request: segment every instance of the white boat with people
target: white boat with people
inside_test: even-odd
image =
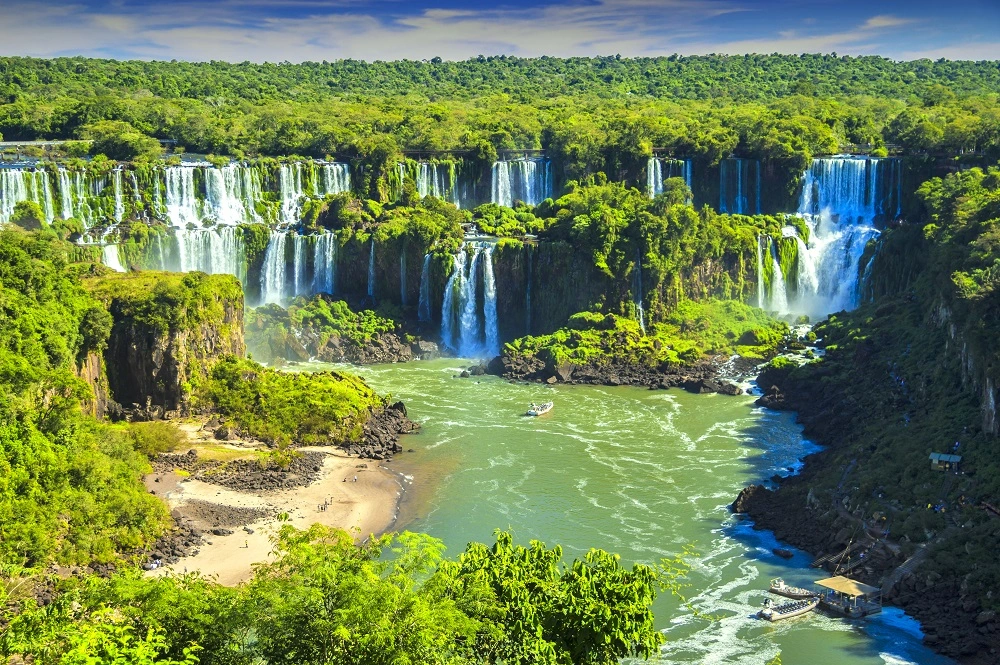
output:
[[[819,593],[798,587],[787,585],[782,578],[775,578],[770,581],[769,592],[778,595],[797,600],[809,599],[820,595]]]
[[[764,602],[764,607],[759,611],[757,616],[761,618],[772,622],[794,617],[804,614],[816,608],[819,603],[819,597],[815,597],[805,600],[797,600],[775,606],[771,598],[766,598]]]
[[[533,402],[529,405],[529,409],[526,413],[527,416],[540,416],[551,411],[554,406],[554,402],[550,401],[542,404],[537,404]]]

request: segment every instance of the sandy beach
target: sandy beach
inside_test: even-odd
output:
[[[272,556],[273,544],[271,540],[280,525],[277,515],[287,514],[290,525],[303,529],[315,523],[356,531],[358,541],[390,529],[396,519],[402,488],[397,476],[374,461],[349,457],[327,448],[303,448],[302,451],[326,452],[318,479],[308,485],[288,489],[253,493],[236,491],[164,470],[146,477],[147,485],[166,501],[173,513],[187,518],[204,533],[207,543],[200,547],[198,554],[181,559],[178,563],[150,571],[149,575],[161,575],[171,571],[183,572],[198,570],[225,585],[236,585],[251,578],[253,564],[269,560]],[[232,530],[230,535],[213,535],[212,530],[221,527]]]

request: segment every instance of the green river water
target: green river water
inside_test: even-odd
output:
[[[494,528],[511,528],[521,543],[533,539],[563,546],[568,559],[596,546],[620,554],[624,562],[653,563],[693,545],[700,556],[693,558],[686,596],[698,611],[722,618],[702,619],[668,595],[656,600],[657,624],[667,636],[661,663],[763,664],[780,651],[783,665],[951,664],[922,646],[917,623],[893,607],[866,622],[850,622],[816,613],[774,624],[752,618],[766,595],[768,579],[780,575],[791,584],[808,585],[819,576],[802,551],[786,562],[772,553],[774,537],[731,515],[727,508],[743,486],[795,470],[801,457],[817,448],[803,438],[792,414],[771,412],[754,406],[752,398],[618,387],[518,385],[494,377],[454,378],[468,362],[446,359],[352,369],[376,388],[406,402],[410,417],[422,424],[421,433],[403,438],[402,445],[415,451],[399,455],[389,466],[405,477],[406,495],[396,527],[425,532],[442,539],[453,557],[471,540],[491,542]],[[529,401],[555,401],[554,411],[539,418],[523,417]]]

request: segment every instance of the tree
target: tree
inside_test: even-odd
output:
[[[127,161],[143,158],[157,158],[163,153],[159,141],[143,134],[126,122],[105,120],[87,125],[84,129],[84,135],[92,141],[91,151],[95,154],[103,154],[112,160]]]
[[[38,230],[47,226],[45,219],[45,215],[40,205],[33,201],[24,200],[17,203],[10,218],[10,222],[26,230]]]

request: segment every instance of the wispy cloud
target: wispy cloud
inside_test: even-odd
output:
[[[373,60],[445,58],[463,59],[480,54],[546,55],[565,56],[621,53],[630,56],[688,53],[806,52],[877,53],[899,58],[918,52],[932,58],[967,52],[1000,59],[1000,51],[989,29],[989,17],[980,12],[964,31],[941,25],[924,14],[888,13],[869,15],[838,5],[819,18],[816,5],[805,11],[797,0],[548,0],[524,6],[513,4],[455,6],[454,2],[419,1],[370,3],[359,0],[181,0],[146,4],[139,0],[87,5],[97,0],[70,0],[62,4],[7,0],[0,29],[1,53],[46,56],[68,54],[152,58],[292,61],[355,58]]]

